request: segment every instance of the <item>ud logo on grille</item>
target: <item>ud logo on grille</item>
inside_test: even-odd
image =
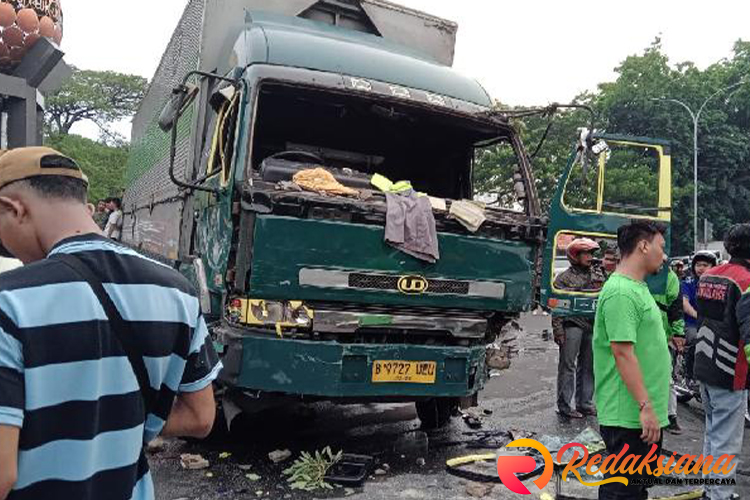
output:
[[[402,276],[398,282],[398,290],[402,293],[415,295],[424,293],[428,287],[428,282],[425,278],[418,276]]]

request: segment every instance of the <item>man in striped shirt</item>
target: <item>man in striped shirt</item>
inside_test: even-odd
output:
[[[210,431],[215,413],[212,383],[221,368],[192,287],[179,273],[102,236],[86,206],[87,179],[72,160],[49,148],[20,148],[0,156],[0,251],[23,260],[24,267],[4,274],[0,280],[0,500],[41,499],[45,498],[151,500],[155,495],[142,445],[158,435],[203,437]],[[112,324],[124,325],[145,366],[141,378],[150,387],[142,387],[131,359]],[[107,308],[83,274],[67,263],[71,255],[92,272],[113,307]],[[114,308],[119,319],[113,322],[111,313]]]

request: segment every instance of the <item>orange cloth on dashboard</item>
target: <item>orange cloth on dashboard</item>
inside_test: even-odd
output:
[[[323,168],[317,168],[302,170],[294,175],[293,181],[303,189],[323,194],[338,195],[349,195],[356,196],[360,193],[357,190],[347,187],[337,181],[333,175]]]

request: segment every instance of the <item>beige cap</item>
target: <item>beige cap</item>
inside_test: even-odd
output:
[[[74,160],[53,149],[46,147],[25,147],[4,151],[0,149],[0,189],[13,182],[33,177],[49,175],[70,177],[79,179],[88,185],[88,179]]]

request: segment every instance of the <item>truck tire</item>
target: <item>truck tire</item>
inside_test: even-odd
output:
[[[442,428],[449,422],[452,415],[457,406],[457,402],[455,398],[436,398],[428,400],[415,402],[417,414],[421,422],[421,428],[425,430],[432,430]]]

